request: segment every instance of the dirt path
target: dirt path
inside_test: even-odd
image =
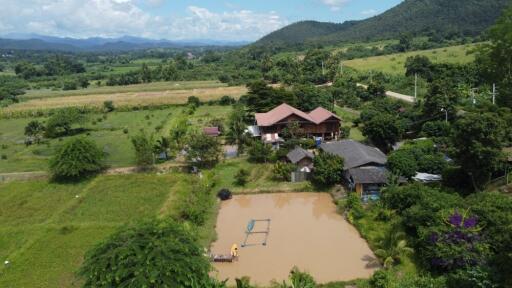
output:
[[[415,103],[415,100],[413,96],[411,96],[394,92],[392,91],[386,91],[386,96],[400,100],[410,103]],[[357,86],[362,87],[366,89],[368,88],[368,86],[363,84],[358,83]]]
[[[45,179],[49,178],[49,173],[45,171],[36,171],[32,172],[26,172],[4,173],[0,173],[0,182],[19,181],[36,180],[41,179]],[[134,166],[130,167],[109,168],[102,173],[104,175],[124,175],[129,174],[140,173],[141,171],[138,167]],[[174,162],[172,163],[167,163],[155,165],[155,170],[158,172],[166,172],[174,168],[182,168],[187,166],[187,164],[182,162]]]

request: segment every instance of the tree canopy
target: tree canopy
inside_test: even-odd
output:
[[[66,143],[57,150],[55,154],[50,160],[49,164],[51,172],[55,178],[77,179],[98,172],[104,168],[104,162],[105,154],[94,142],[83,137],[78,137],[67,141]]]

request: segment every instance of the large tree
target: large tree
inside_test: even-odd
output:
[[[283,88],[276,89],[267,85],[264,81],[257,81],[259,82],[254,82],[248,85],[249,93],[242,98],[246,102],[247,106],[251,112],[267,112],[270,110],[283,103],[286,103],[292,105],[296,105],[296,98],[294,94],[288,91]]]
[[[218,163],[222,153],[222,148],[217,138],[209,136],[203,133],[195,132],[197,133],[191,133],[187,138],[187,160],[201,167],[210,168],[214,166]]]
[[[154,163],[155,159],[154,154],[154,147],[155,143],[153,135],[149,135],[143,131],[140,133],[132,137],[131,141],[135,151],[135,157],[137,165],[142,168],[147,168],[151,167]]]
[[[82,137],[79,137],[68,141],[58,149],[56,153],[50,160],[49,164],[51,173],[55,178],[68,179],[77,179],[98,172],[104,168],[104,159],[105,155],[103,151],[92,141]]]
[[[497,83],[499,92],[497,100],[499,104],[506,107],[512,108],[512,5],[504,13],[494,26],[488,32],[488,41],[480,47],[477,54],[476,61],[488,83]]]
[[[453,149],[453,155],[456,161],[467,174],[475,189],[479,190],[490,180],[493,172],[497,171],[498,167],[503,156],[501,152],[503,144],[505,126],[502,120],[496,114],[488,113],[481,114],[473,113],[469,113],[455,122],[451,140]]]
[[[404,126],[401,120],[394,115],[388,114],[382,113],[384,114],[379,114],[373,117],[368,121],[364,123],[363,134],[371,140],[376,146],[385,151],[389,151],[392,145],[393,145],[399,140],[400,140],[404,132]]]
[[[344,160],[342,157],[323,152],[322,152],[314,158],[314,170],[313,174],[312,181],[318,185],[324,186],[328,186],[336,184],[340,184],[343,178],[344,164]]]
[[[72,131],[73,125],[80,124],[84,122],[86,118],[85,115],[77,108],[72,107],[59,110],[48,119],[46,126],[46,136],[52,138],[63,136],[70,135]]]
[[[213,282],[209,277],[210,266],[206,257],[203,256],[203,251],[199,244],[195,235],[182,225],[171,221],[151,220],[143,223],[122,228],[87,253],[79,272],[84,281],[84,287],[204,287],[212,287]]]

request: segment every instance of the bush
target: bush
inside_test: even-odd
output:
[[[377,270],[372,276],[369,281],[370,286],[373,288],[388,288],[390,284],[391,281],[389,273],[387,270]]]
[[[269,145],[255,139],[249,147],[247,152],[248,152],[250,162],[259,163],[264,163],[268,162],[272,155],[272,147]]]
[[[315,184],[322,186],[328,186],[336,184],[341,183],[343,178],[344,164],[344,160],[341,156],[333,155],[323,152],[322,152],[314,158],[314,169],[313,173],[312,180]]]
[[[416,175],[418,169],[415,157],[411,152],[405,149],[401,149],[393,152],[389,156],[387,164],[391,171],[395,173],[405,177],[409,179]]]
[[[207,185],[208,179],[204,179],[198,182],[190,183],[193,189],[186,189],[179,192],[177,199],[178,207],[176,207],[178,218],[177,220],[189,221],[195,225],[200,226],[204,225],[208,218],[208,214],[214,204],[214,198],[211,193],[211,187]]]
[[[345,207],[348,209],[349,215],[352,219],[357,220],[358,220],[364,217],[364,209],[361,203],[361,200],[357,194],[358,193],[349,193]]]
[[[70,135],[72,130],[73,125],[82,123],[85,121],[85,117],[78,108],[63,108],[65,109],[60,109],[48,119],[45,132],[47,137],[52,138],[57,138],[55,137]]]
[[[219,105],[225,106],[230,105],[236,103],[236,101],[233,97],[229,96],[225,95],[227,96],[223,96],[218,100]]]
[[[151,220],[140,224],[120,229],[106,240],[86,253],[84,261],[79,271],[79,275],[84,279],[83,287],[191,287],[210,287],[212,281],[209,277],[210,265],[207,259],[203,255],[203,251],[197,242],[197,238],[181,225],[171,221]]]
[[[141,133],[131,138],[131,141],[135,151],[136,164],[140,167],[144,169],[151,167],[154,163],[154,156],[153,152],[154,144],[154,140],[152,135],[148,135],[142,131]]]
[[[8,158],[6,154],[2,154],[0,157],[2,160],[7,160],[7,158]]]
[[[55,155],[51,158],[49,164],[52,175],[56,178],[62,178],[77,179],[101,171],[104,167],[104,154],[93,141],[80,137],[81,138],[72,139],[66,142],[63,146],[59,148]]]
[[[234,177],[235,179],[235,184],[239,186],[245,186],[245,185],[248,181],[249,173],[247,170],[242,168],[236,173]]]
[[[115,105],[114,107],[113,101],[108,100],[110,101],[105,101],[103,104],[103,105],[105,112],[111,112],[115,110]]]
[[[64,81],[63,87],[62,89],[66,91],[71,90],[77,90],[78,86],[76,82],[74,81],[66,81],[65,83]]]
[[[291,179],[291,173],[296,170],[296,166],[293,164],[279,161],[275,163],[273,168],[274,178],[278,180],[285,181],[290,181]]]
[[[190,106],[199,107],[201,104],[201,102],[199,98],[195,96],[189,96],[187,100],[187,104]]]

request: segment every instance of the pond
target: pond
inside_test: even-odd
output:
[[[218,240],[212,244],[211,251],[216,254],[229,254],[233,243],[239,246],[239,260],[232,263],[215,263],[215,276],[221,280],[229,278],[231,284],[236,277],[249,276],[253,284],[268,285],[272,280],[281,281],[287,279],[290,271],[294,266],[313,275],[319,284],[334,281],[344,281],[370,277],[378,267],[375,263],[375,256],[364,239],[360,237],[359,232],[338,213],[330,195],[325,193],[283,193],[279,194],[245,195],[235,196],[230,200],[223,202],[218,216],[216,229]],[[269,223],[265,221],[255,223],[252,232],[265,232],[270,223],[268,237],[265,233],[249,235],[246,246],[242,248],[250,220],[270,219]],[[261,245],[266,241],[266,245]]]

